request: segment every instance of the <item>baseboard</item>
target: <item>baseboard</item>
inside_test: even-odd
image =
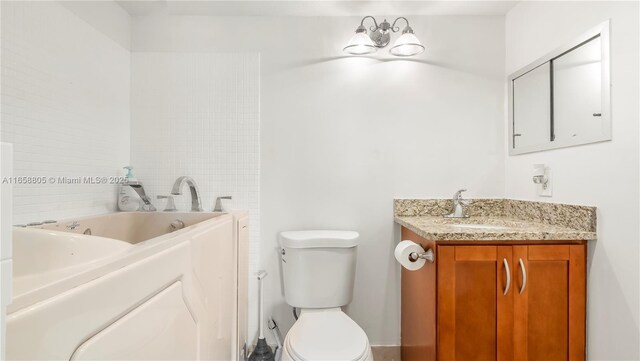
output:
[[[400,354],[401,356],[400,346],[372,346],[372,350],[373,356],[374,361],[401,361]]]

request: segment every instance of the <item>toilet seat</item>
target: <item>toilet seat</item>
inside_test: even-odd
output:
[[[299,318],[288,333],[286,337],[284,346],[289,355],[296,361],[316,361],[323,360],[358,361],[367,359],[370,351],[369,343],[365,332],[350,318],[338,308],[331,309],[303,310]]]

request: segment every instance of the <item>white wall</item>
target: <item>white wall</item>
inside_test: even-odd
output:
[[[537,200],[531,180],[532,164],[545,163],[552,167],[554,195],[549,201],[598,206],[598,241],[589,244],[587,342],[589,360],[636,360],[640,358],[639,343],[640,306],[639,297],[640,269],[638,264],[640,232],[638,228],[639,211],[639,106],[640,23],[638,2],[521,2],[507,14],[505,31],[506,37],[506,75],[513,72],[607,19],[611,19],[611,67],[612,141],[608,142],[505,158],[506,197]]]
[[[2,2],[2,124],[1,141],[14,143],[14,176],[103,176],[120,175],[119,168],[129,163],[129,108],[130,58],[128,49],[105,34],[106,28],[99,30],[87,22],[89,12],[84,11],[85,18],[81,18],[58,2]],[[42,185],[16,185],[14,189],[14,224],[115,211],[115,185],[72,185],[46,184]],[[104,17],[128,31],[130,18],[116,3],[102,3],[102,10],[111,9],[111,17]]]
[[[62,0],[57,2],[71,12],[108,38],[126,49],[130,49],[131,45],[131,17],[126,11],[113,0],[87,0],[83,1],[73,0]]]
[[[428,48],[425,54],[409,60],[393,59],[384,49],[372,57],[362,58],[345,57],[342,48],[359,23],[360,18],[348,17],[173,17],[154,16],[134,18],[132,48],[134,52],[220,52],[261,51],[261,240],[261,265],[271,274],[266,280],[266,313],[274,315],[285,333],[292,324],[291,309],[284,303],[277,252],[277,233],[285,230],[315,228],[353,229],[361,233],[355,297],[347,312],[365,329],[373,345],[399,345],[399,267],[393,259],[393,248],[397,238],[392,219],[392,198],[397,197],[448,197],[459,188],[468,187],[472,196],[499,197],[503,192],[503,134],[504,18],[499,16],[411,17],[412,27]],[[256,331],[256,301],[252,298],[251,330]]]
[[[215,198],[221,196],[233,196],[232,200],[223,201],[226,209],[248,210],[250,218],[251,259],[257,260],[260,253],[259,242],[260,219],[259,210],[260,135],[259,118],[259,55],[255,53],[169,53],[133,52],[132,57],[131,163],[134,167],[134,175],[144,184],[146,192],[160,212],[165,206],[165,201],[157,200],[156,195],[169,195],[176,178],[183,175],[191,176],[198,184],[203,209],[210,211],[214,208]],[[181,196],[175,196],[177,209],[186,211],[191,209],[191,197],[188,187],[184,184]],[[257,272],[258,266],[256,260],[248,266],[251,273]]]

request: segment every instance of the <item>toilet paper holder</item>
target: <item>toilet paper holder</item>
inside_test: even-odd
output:
[[[417,252],[411,252],[408,257],[411,262],[415,262],[419,259],[424,259],[429,262],[432,263],[435,261],[435,257],[434,253],[432,249],[428,249],[427,251],[419,253]]]

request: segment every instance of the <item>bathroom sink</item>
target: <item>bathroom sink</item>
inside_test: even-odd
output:
[[[507,227],[494,225],[486,224],[450,224],[451,227],[465,229],[473,229],[494,230],[502,230],[506,228]]]

